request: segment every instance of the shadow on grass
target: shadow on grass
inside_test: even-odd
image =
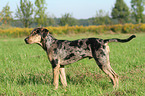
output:
[[[109,83],[109,78],[106,78],[108,77],[101,74],[97,74],[89,72],[85,72],[87,73],[81,73],[83,74],[77,73],[71,74],[67,74],[66,77],[68,85],[76,85],[81,84],[79,85],[87,86],[89,84],[96,84],[96,86],[100,86],[102,89],[106,89],[112,85],[113,86],[111,83],[110,81]],[[44,73],[34,74],[28,73],[30,74],[21,74],[17,77],[17,81],[16,83],[20,85],[32,84],[35,85],[41,84],[43,85],[47,84],[48,85],[52,85],[53,83],[53,75],[50,73]],[[59,85],[62,85],[60,81],[59,79]]]
[[[33,85],[38,84],[46,84],[51,85],[52,83],[52,76],[51,78],[50,74],[45,73],[47,74],[33,74],[29,73],[31,74],[26,74],[24,75],[22,74],[18,76],[17,80],[17,84],[23,85],[28,84],[35,84]],[[49,76],[50,76],[50,77],[49,78]]]
[[[20,74],[17,78],[17,84],[23,85],[28,84],[35,84],[33,85],[38,84],[53,84],[53,75],[48,73],[33,74],[29,73],[30,74]],[[74,74],[73,76],[69,74],[67,76],[66,74],[67,83],[70,84],[74,84],[74,85],[78,84],[82,84],[86,83],[86,81],[90,83],[93,82],[97,82],[102,78],[106,78],[100,74],[95,74],[90,72],[90,73]]]
[[[110,82],[108,81],[110,81],[108,77],[104,75],[100,74],[99,74],[88,72],[80,74],[78,74],[72,75],[74,76],[68,75],[67,75],[66,79],[67,77],[67,82],[68,84],[72,84],[75,85],[80,84],[84,86],[88,84],[96,84],[96,86],[100,86],[102,89],[106,89],[108,87],[112,86],[113,87],[112,83]]]

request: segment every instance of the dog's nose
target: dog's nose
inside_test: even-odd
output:
[[[28,44],[27,40],[28,42],[28,38],[26,38],[23,40],[27,43],[25,44]]]

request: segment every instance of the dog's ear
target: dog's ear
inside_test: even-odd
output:
[[[44,38],[48,35],[49,31],[50,30],[44,29],[43,30],[43,38]]]

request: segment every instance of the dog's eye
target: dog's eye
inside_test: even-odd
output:
[[[39,31],[37,30],[35,31],[32,32],[34,33],[30,34],[33,36],[39,33]]]

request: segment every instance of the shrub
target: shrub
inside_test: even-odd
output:
[[[94,26],[96,25],[87,26],[83,27],[85,26],[67,26],[69,25],[64,26],[52,27],[53,26],[46,27],[51,33],[56,34],[64,34],[77,33],[75,34],[80,33],[88,32],[99,33],[105,33],[106,31],[109,32],[107,31],[112,31],[116,33],[128,33],[141,32],[145,32],[145,24],[128,24],[120,25],[122,24],[119,24],[115,25],[107,25],[109,26],[104,25]],[[33,29],[34,28],[14,28],[10,27],[9,29],[1,29],[0,27],[0,36],[3,37],[9,36],[14,37],[20,37],[29,35],[30,33]]]
[[[124,25],[118,24],[116,25],[112,25],[110,26],[110,30],[116,33],[118,33],[122,32],[122,26]]]
[[[134,27],[135,29],[135,25],[133,24],[126,24],[124,25],[123,25],[122,29],[122,33],[131,33],[135,31]]]
[[[141,25],[137,27],[140,27],[137,29],[141,29],[139,31],[145,32],[145,24],[139,24]]]

